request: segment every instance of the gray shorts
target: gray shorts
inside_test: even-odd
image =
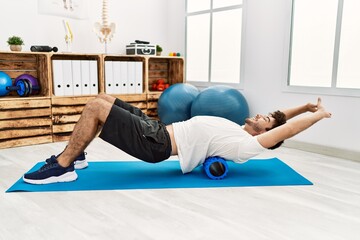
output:
[[[170,137],[165,125],[161,122],[155,119],[153,119],[144,114],[141,110],[117,98],[103,127],[99,137],[105,141],[111,144],[129,154],[141,160],[152,163],[156,163],[165,160],[171,156],[171,142]]]

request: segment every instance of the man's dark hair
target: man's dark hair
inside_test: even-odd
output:
[[[273,124],[272,128],[267,128],[266,130],[268,131],[282,125],[286,123],[286,115],[282,112],[278,110],[272,113],[270,113],[270,117],[271,116],[275,119],[275,123]],[[273,146],[268,148],[272,150],[277,148],[281,146],[282,145],[284,141],[281,141],[279,142]]]

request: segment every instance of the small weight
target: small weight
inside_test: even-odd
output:
[[[22,74],[15,79],[15,86],[19,80],[20,81],[24,82],[25,90],[26,91],[21,92],[22,95],[19,94],[19,96],[24,96],[35,95],[39,93],[40,89],[40,87],[36,78],[29,74]]]
[[[28,93],[27,89],[28,87],[26,83],[24,82],[26,81],[20,80],[16,82],[17,91],[16,89],[16,91],[18,95],[22,97],[25,96],[26,96],[27,92]]]
[[[23,80],[26,88],[25,91],[26,89],[24,97],[26,97],[30,95],[30,90],[31,92],[30,87],[30,85],[28,81],[27,80]]]

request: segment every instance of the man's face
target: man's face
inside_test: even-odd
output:
[[[275,119],[270,115],[262,115],[258,114],[255,117],[251,118],[246,118],[245,121],[245,125],[244,129],[253,136],[258,135],[267,131],[266,129],[270,128],[271,129],[275,122]]]

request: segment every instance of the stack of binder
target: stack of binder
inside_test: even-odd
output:
[[[96,60],[52,60],[53,77],[54,85],[54,96],[66,96],[89,95],[94,95],[98,94],[98,68]]]
[[[143,62],[139,61],[105,61],[105,92],[108,94],[139,94],[143,92]]]

